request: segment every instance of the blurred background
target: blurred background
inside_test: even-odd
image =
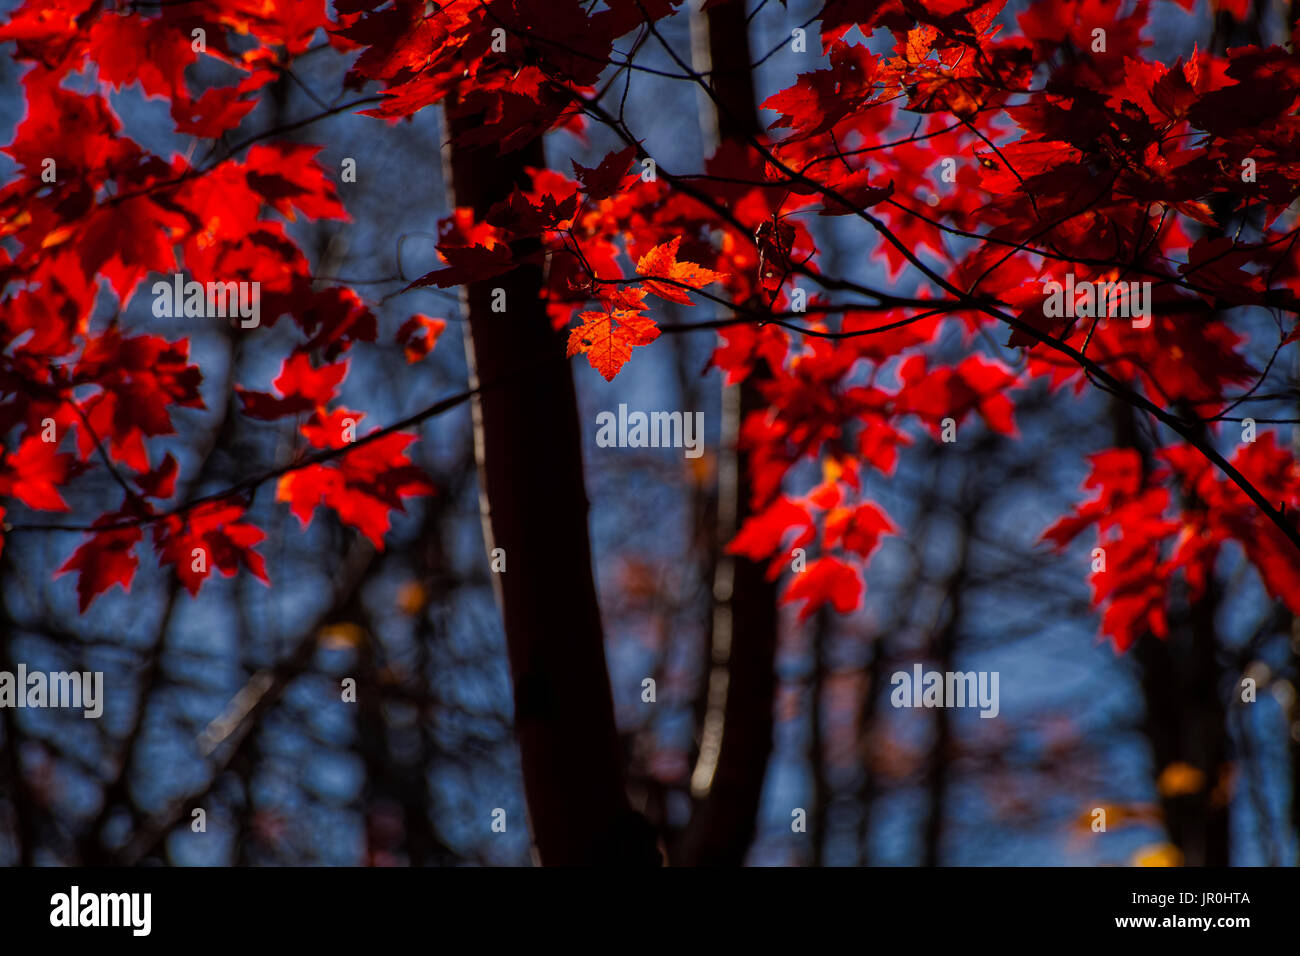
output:
[[[1297,862],[1296,633],[1230,545],[1206,601],[1175,601],[1168,643],[1147,640],[1124,656],[1100,639],[1089,587],[1091,536],[1059,555],[1037,542],[1043,530],[1081,498],[1089,452],[1155,437],[1103,393],[1017,393],[1018,440],[964,425],[960,457],[918,431],[891,478],[868,477],[868,490],[900,527],[871,561],[863,610],[798,620],[783,607],[776,665],[775,732],[749,865],[1293,865]],[[195,600],[146,558],[128,595],[115,588],[79,615],[73,579],[53,575],[79,542],[79,534],[26,534],[7,540],[0,569],[0,669],[103,670],[108,700],[100,721],[59,710],[0,710],[0,864],[524,865],[530,858],[503,637],[483,545],[469,416],[466,406],[424,422],[411,452],[438,490],[409,504],[381,553],[324,514],[307,531],[267,489],[255,501],[272,588],[248,576],[211,579]],[[707,696],[712,579],[721,544],[715,531],[722,378],[708,364],[717,336],[700,331],[668,335],[638,354],[613,385],[575,360],[597,578],[613,689],[634,803],[673,841],[692,817],[691,778]],[[467,374],[458,296],[431,288],[396,293],[436,265],[436,221],[448,214],[438,109],[392,125],[348,112],[318,120],[288,137],[322,145],[327,170],[354,157],[358,181],[338,187],[353,222],[291,225],[320,277],[352,284],[380,315],[380,344],[354,346],[343,403],[368,410],[362,433],[463,389]],[[154,319],[143,295],[120,318],[129,328],[191,340],[207,410],[177,410],[179,436],[157,445],[175,453],[196,494],[221,489],[294,451],[293,423],[256,423],[237,414],[233,383],[267,391],[296,332],[289,321],[239,340],[211,320]],[[702,103],[692,85],[640,72],[630,86],[626,114],[664,168],[697,169],[710,151]],[[344,102],[347,63],[320,38],[240,128],[251,135]],[[594,416],[620,404],[705,412],[705,455],[692,461],[674,449],[597,448]],[[1208,8],[1156,4],[1150,56],[1170,63],[1193,47],[1282,40],[1282,17],[1259,3],[1250,21],[1223,25]],[[893,709],[888,677],[919,662],[928,669],[1000,672],[1000,718],[984,721],[971,709]],[[816,14],[819,3],[750,1],[749,42],[755,58],[775,50],[754,75],[758,102],[826,61],[789,50],[790,30]],[[162,156],[208,148],[174,133],[166,105],[127,88],[110,99],[132,135]],[[832,273],[889,288],[885,265],[838,235],[841,219],[807,219]],[[432,356],[409,366],[392,334],[413,311],[449,320]],[[607,130],[593,129],[590,142],[560,131],[546,142],[553,166],[594,165],[615,145]],[[0,56],[0,141],[10,140],[24,109],[17,64]],[[1300,399],[1292,366],[1275,368],[1268,391],[1283,396],[1257,417],[1295,418]],[[1019,356],[950,327],[935,354],[959,357],[973,347],[1016,365]],[[94,516],[114,491],[103,473],[68,496],[75,516]],[[662,23],[664,38],[685,54],[691,47],[689,13]],[[668,55],[650,43],[637,62],[669,69]],[[1240,703],[1241,676],[1258,680],[1258,702]],[[358,703],[340,701],[342,678],[357,680]],[[662,324],[696,317],[665,302]],[[793,810],[807,810],[807,832],[791,831]],[[494,809],[507,810],[507,832],[491,830]],[[656,680],[657,701],[642,702],[644,678]],[[519,460],[519,482],[546,462]],[[1094,833],[1095,808],[1106,809],[1107,832]],[[193,809],[205,810],[206,831],[193,832]],[[14,163],[0,154],[0,180],[13,177]]]

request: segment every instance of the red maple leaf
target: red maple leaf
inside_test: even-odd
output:
[[[281,395],[275,396],[267,393],[248,391],[238,386],[236,390],[243,404],[243,410],[250,418],[269,420],[322,408],[333,399],[339,385],[347,375],[348,360],[314,369],[306,352],[297,352],[285,360],[280,373],[272,384]]]
[[[117,529],[94,532],[56,572],[56,577],[67,573],[78,572],[77,589],[79,610],[84,612],[96,597],[117,583],[128,593],[139,562],[134,549],[143,536],[139,526]],[[106,516],[99,523],[110,523],[112,519]]]
[[[507,245],[497,244],[490,247],[475,244],[468,246],[439,246],[439,251],[449,264],[446,268],[434,270],[415,280],[405,288],[412,289],[433,285],[442,288],[450,288],[484,280],[510,271],[516,264],[510,249]]]
[[[618,189],[637,151],[635,146],[630,146],[624,149],[612,152],[605,157],[597,167],[589,169],[572,161],[575,176],[582,184],[584,190],[592,200],[600,200],[608,198]]]
[[[414,314],[401,326],[396,334],[396,343],[401,345],[408,363],[418,362],[430,353],[446,326],[446,320],[428,317],[422,314]]]
[[[0,498],[14,497],[32,509],[67,512],[68,506],[57,488],[78,471],[74,455],[58,452],[56,444],[44,441],[40,436],[32,435],[23,440],[16,451],[0,459]]]
[[[613,379],[630,358],[634,347],[647,345],[659,337],[659,331],[652,319],[639,311],[615,308],[609,311],[586,311],[579,313],[579,325],[570,330],[567,346],[567,355],[585,354],[590,364],[609,382]]]
[[[289,502],[291,511],[305,527],[309,526],[317,507],[323,505],[332,509],[343,523],[359,530],[381,551],[384,546],[383,537],[389,530],[392,511],[405,511],[403,499],[415,495],[432,493],[434,489],[421,470],[411,463],[404,451],[417,437],[399,432],[384,435],[349,448],[356,439],[356,426],[364,414],[340,408],[325,417],[315,414],[302,430],[313,447],[320,449],[347,449],[343,454],[327,462],[311,464],[293,470],[280,477],[276,499]]]
[[[856,609],[860,603],[863,587],[860,575],[850,564],[833,557],[821,557],[810,563],[804,571],[796,574],[782,596],[782,603],[805,602],[799,612],[799,620],[805,620],[829,602],[839,613],[847,613]]]
[[[217,569],[226,577],[233,577],[243,565],[263,583],[270,583],[266,573],[264,559],[252,549],[267,536],[262,530],[242,520],[246,514],[241,504],[217,502],[194,509],[184,514],[172,515],[154,525],[154,540],[163,564],[173,566],[175,573],[192,596],[197,594],[213,569]]]

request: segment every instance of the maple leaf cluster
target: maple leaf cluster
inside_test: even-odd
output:
[[[81,610],[114,584],[130,589],[147,533],[157,557],[193,595],[214,568],[229,577],[242,567],[267,582],[264,558],[255,549],[267,536],[248,513],[250,487],[196,500],[183,494],[177,459],[151,441],[178,434],[177,409],[203,409],[201,370],[191,361],[189,341],[128,332],[118,321],[93,321],[102,281],[120,312],[151,275],[185,273],[200,283],[258,282],[266,326],[288,315],[302,334],[275,382],[278,396],[241,390],[246,416],[256,420],[301,416],[299,428],[312,449],[330,448],[330,458],[306,463],[281,480],[279,494],[305,524],[319,502],[381,546],[392,512],[406,496],[432,491],[405,455],[413,435],[391,434],[346,448],[323,437],[342,410],[327,411],[347,370],[335,360],[355,343],[376,341],[376,315],[350,287],[314,285],[306,256],[284,228],[293,219],[348,220],[333,179],[316,158],[320,146],[286,141],[252,142],[244,149],[213,148],[204,164],[156,154],[128,133],[109,96],[129,86],[168,103],[176,134],[215,141],[234,132],[291,59],[306,52],[315,36],[336,26],[324,2],[163,4],[145,11],[115,12],[110,3],[27,2],[0,25],[0,39],[28,69],[22,78],[27,110],[5,151],[18,170],[0,190],[0,339],[0,428],[7,449],[0,458],[0,496],[38,511],[69,512],[61,487],[87,471],[110,468],[124,497],[96,518],[59,573],[75,574]],[[412,361],[429,353],[441,322],[418,315],[397,336]],[[236,79],[193,95],[185,71],[202,59],[224,64]],[[91,82],[71,82],[86,69]]]
[[[169,101],[178,133],[215,139],[235,129],[285,61],[304,51],[318,31],[353,61],[345,85],[380,89],[367,114],[392,125],[431,105],[472,123],[458,145],[509,152],[552,132],[613,137],[613,147],[592,166],[552,160],[481,217],[462,207],[440,222],[437,247],[445,263],[408,286],[450,288],[491,280],[525,264],[545,266],[544,307],[557,332],[608,382],[662,336],[657,307],[711,305],[719,340],[711,361],[728,385],[751,381],[766,403],[740,425],[753,501],[730,551],[789,575],[785,601],[849,612],[862,604],[864,568],[895,523],[864,491],[868,475],[893,476],[901,448],[968,421],[1015,438],[1018,394],[1035,387],[1057,394],[1097,385],[1165,429],[1148,462],[1136,446],[1099,449],[1086,487],[1099,493],[1048,529],[1044,539],[1063,547],[1090,528],[1108,559],[1091,580],[1104,631],[1121,650],[1147,633],[1162,637],[1174,578],[1199,594],[1224,544],[1239,545],[1269,592],[1300,614],[1300,535],[1290,517],[1300,491],[1294,455],[1269,432],[1223,456],[1216,450],[1274,363],[1254,361],[1240,319],[1266,312],[1277,320],[1273,357],[1298,338],[1300,260],[1292,205],[1300,191],[1300,52],[1280,46],[1187,51],[1170,65],[1150,58],[1153,2],[1037,0],[1012,15],[1001,0],[829,0],[815,20],[822,60],[761,101],[768,129],[726,138],[696,171],[658,166],[610,93],[629,64],[622,40],[643,41],[680,8],[679,0],[488,0],[427,5],[423,0],[335,0],[332,16],[322,3],[199,2],[121,18],[87,0],[25,4],[0,30],[24,63],[28,113],[7,150],[20,172],[0,193],[5,333],[0,409],[12,449],[0,464],[0,493],[34,509],[63,510],[60,488],[103,456],[127,475],[128,497],[64,568],[81,572],[83,603],[116,582],[128,585],[140,526],[152,523],[163,562],[180,565],[185,546],[202,540],[224,573],[241,563],[261,575],[254,532],[236,496],[188,513],[162,506],[176,486],[146,440],[175,433],[171,410],[202,404],[186,343],[88,327],[101,276],[124,307],[146,276],[186,268],[197,280],[260,280],[270,322],[288,314],[305,338],[269,392],[240,392],[250,418],[306,417],[300,429],[314,451],[279,475],[278,495],[304,523],[322,504],[378,544],[404,497],[429,491],[405,455],[408,436],[379,435],[348,453],[338,435],[363,414],[334,406],[351,344],[376,340],[376,315],[351,288],[316,288],[282,218],[346,218],[334,186],[305,144],[260,143],[201,165],[154,155],[125,134],[104,93],[130,84]],[[1149,322],[1048,310],[1046,283],[1149,283]],[[195,26],[208,31],[206,55],[236,69],[241,79],[193,97],[184,78]],[[419,361],[436,342],[442,322],[415,315],[397,335],[409,361]],[[832,276],[810,224],[832,223],[857,262]],[[75,432],[74,453],[35,447],[45,418]],[[100,89],[72,93],[63,80],[90,63]],[[944,334],[960,338],[960,356],[942,362],[935,345]],[[815,549],[807,569],[789,573],[794,548]],[[867,265],[883,270],[888,289],[866,283]],[[47,157],[60,171],[55,185],[40,180]],[[809,490],[801,477],[810,463],[823,479]],[[684,83],[709,84],[682,62]]]

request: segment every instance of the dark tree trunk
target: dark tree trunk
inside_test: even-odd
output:
[[[721,554],[715,575],[709,700],[703,730],[700,754],[691,783],[698,801],[680,853],[681,862],[694,865],[741,866],[756,832],[759,803],[772,747],[777,633],[776,585],[765,578],[763,565]],[[710,70],[710,82],[721,107],[715,110],[716,128],[705,130],[705,149],[715,148],[719,141],[756,136],[760,130],[755,106],[744,5],[736,2],[715,6],[693,20],[696,70]],[[740,424],[751,410],[767,407],[757,387],[758,371],[743,383],[723,392],[722,449],[719,456],[719,544],[724,547],[750,513],[751,491],[747,458],[734,449]]]
[[[828,606],[823,606],[816,614],[812,635],[812,672],[809,678],[808,703],[809,736],[808,755],[813,793],[810,836],[812,844],[810,857],[811,865],[816,868],[824,867],[829,829],[829,812],[834,796],[828,774],[827,742],[823,724],[823,710],[830,711],[825,681],[830,667],[829,648],[834,636],[835,612]]]
[[[1290,807],[1289,817],[1297,854],[1300,854],[1300,700],[1293,694],[1290,704],[1283,708],[1283,724],[1287,737],[1291,782]],[[1300,616],[1293,616],[1291,620],[1290,637],[1290,668],[1293,687],[1300,688]],[[1295,455],[1300,459],[1300,427],[1293,432],[1292,448]],[[1292,4],[1292,14],[1290,22],[1294,23],[1300,15],[1300,3]],[[1300,356],[1297,360],[1297,376],[1300,377]],[[1300,857],[1295,862],[1300,865]]]
[[[1167,642],[1146,634],[1135,649],[1143,668],[1142,682],[1147,710],[1145,729],[1151,744],[1158,778],[1173,764],[1186,764],[1200,772],[1200,785],[1166,791],[1160,798],[1170,839],[1181,851],[1187,866],[1223,866],[1230,864],[1229,811],[1224,775],[1228,763],[1226,717],[1219,689],[1220,671],[1215,659],[1215,638],[1211,609],[1216,602],[1216,582],[1211,578],[1207,599],[1193,606],[1190,625],[1171,634]]]
[[[574,386],[560,336],[551,327],[542,302],[543,266],[534,261],[493,279],[469,284],[463,295],[470,333],[468,349],[472,384],[487,386],[472,404],[485,546],[505,550],[506,572],[494,575],[514,685],[514,715],[530,821],[538,858],[543,865],[658,864],[655,832],[628,805],[591,565],[581,447]],[[545,165],[540,139],[514,153],[497,156],[496,147],[465,148],[456,141],[478,125],[478,116],[458,116],[450,104],[446,166],[456,206],[472,208],[477,219],[526,180],[525,167]],[[532,240],[515,246],[517,259],[540,251]],[[505,312],[492,312],[494,289],[505,291]]]

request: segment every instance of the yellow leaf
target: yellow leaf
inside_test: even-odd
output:
[[[1150,867],[1178,867],[1183,865],[1183,855],[1179,848],[1169,843],[1146,845],[1135,852],[1132,860],[1133,866]]]
[[[1181,796],[1199,792],[1205,787],[1205,773],[1185,762],[1174,762],[1164,768],[1157,781],[1157,790],[1161,796],[1167,798]]]
[[[706,453],[695,458],[689,458],[685,459],[691,478],[695,485],[702,487],[709,484],[713,477],[715,462],[713,454]]]
[[[351,622],[338,622],[322,627],[318,633],[318,641],[320,645],[332,650],[346,649],[360,645],[364,639],[364,631],[358,624]]]
[[[423,610],[427,602],[427,594],[424,587],[417,581],[409,581],[400,587],[397,594],[396,605],[401,612],[409,616],[414,616]]]

